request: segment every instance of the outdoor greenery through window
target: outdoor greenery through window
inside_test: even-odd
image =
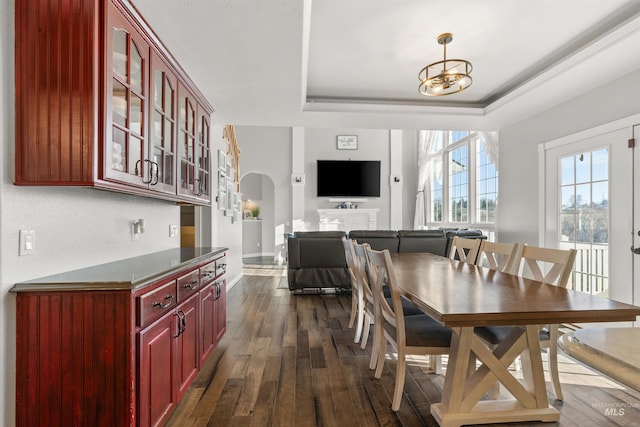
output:
[[[425,191],[427,199],[425,204],[428,227],[474,227],[493,232],[498,194],[497,140],[491,141],[493,145],[487,142],[484,133],[465,131],[427,131],[432,133],[427,160],[429,174]]]

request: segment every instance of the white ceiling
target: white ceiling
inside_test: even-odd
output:
[[[640,0],[462,0],[455,2],[428,0],[131,0],[215,108],[214,122],[219,124],[372,128],[475,129],[499,129],[603,84],[619,84],[622,76],[640,68]],[[418,71],[426,65],[442,59],[442,46],[436,42],[437,35],[445,32],[453,32],[454,40],[447,48],[447,57],[466,59],[473,64],[473,85],[466,91],[445,97],[429,98],[418,93]]]

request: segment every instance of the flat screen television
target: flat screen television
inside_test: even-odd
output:
[[[380,185],[381,161],[348,160],[346,161],[335,160],[317,160],[317,197],[380,197]]]

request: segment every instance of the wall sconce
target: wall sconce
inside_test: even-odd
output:
[[[291,177],[291,181],[292,185],[305,185],[305,175],[303,174],[292,174]]]
[[[139,236],[145,232],[145,228],[144,219],[135,219],[137,220],[133,220],[131,224],[132,228],[132,239],[134,240],[138,240]]]

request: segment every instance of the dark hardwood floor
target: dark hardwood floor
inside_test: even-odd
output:
[[[395,364],[389,351],[383,377],[378,381],[368,367],[371,343],[363,350],[353,342],[353,331],[347,327],[350,307],[350,295],[292,295],[282,286],[286,281],[281,269],[246,269],[244,278],[229,291],[227,298],[227,332],[168,421],[167,426],[340,426],[437,426],[429,411],[429,404],[440,401],[443,377],[432,373],[426,364],[426,358],[417,358],[409,363],[404,395],[400,411],[392,413],[390,396],[393,392]],[[552,403],[561,413],[560,423],[527,423],[526,426],[640,426],[640,393],[619,385],[570,360],[561,356],[561,376],[565,401]]]

